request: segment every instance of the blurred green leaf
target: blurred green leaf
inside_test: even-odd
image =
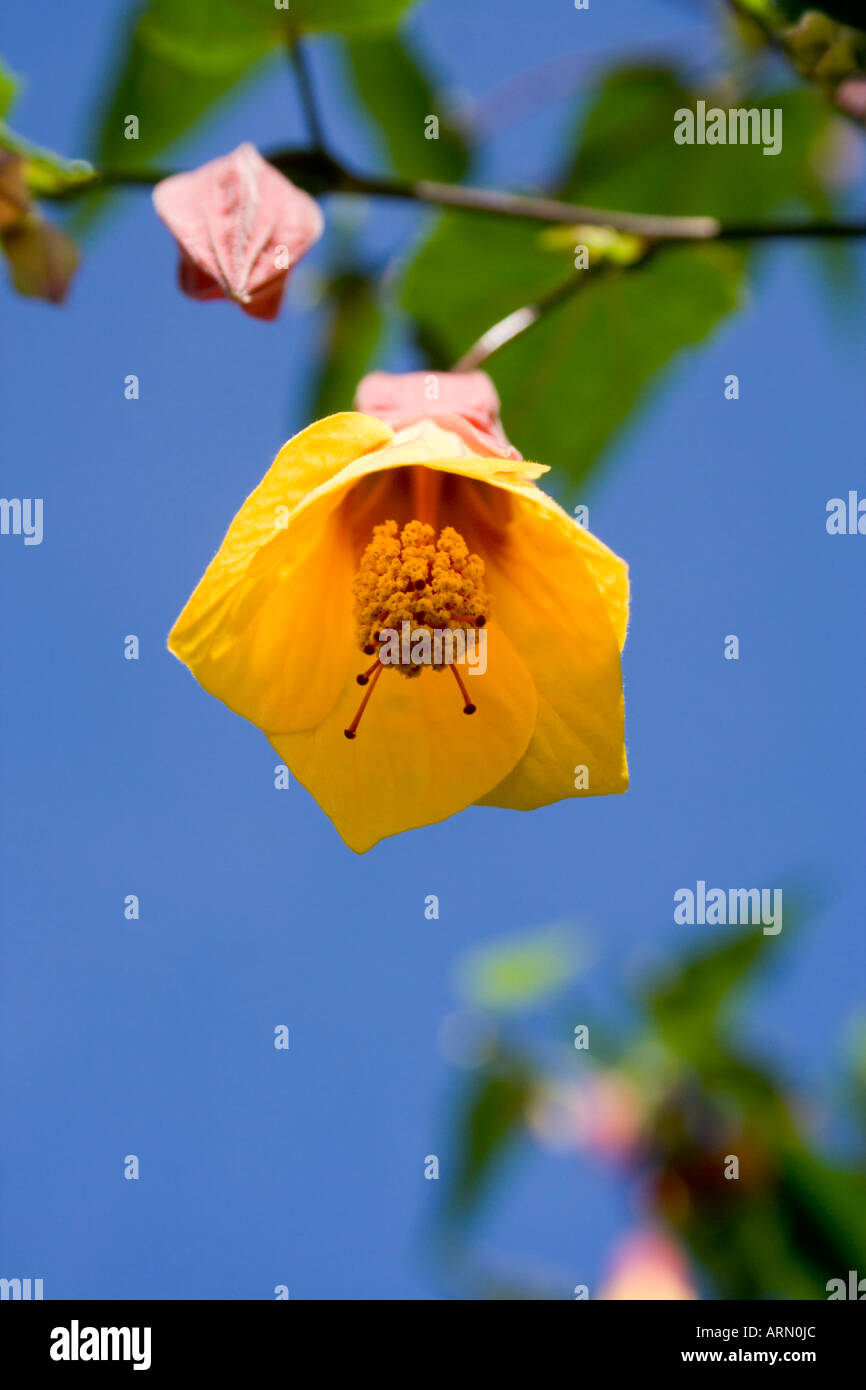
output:
[[[152,0],[134,19],[121,72],[103,105],[98,143],[98,163],[110,167],[141,166],[193,126],[216,101],[228,93],[279,41],[280,31],[275,17],[280,13],[270,8],[271,27],[254,25],[234,0]],[[138,139],[126,139],[126,117],[138,117]]]
[[[110,168],[142,167],[191,129],[266,58],[302,32],[329,31],[356,33],[377,32],[397,22],[412,0],[292,0],[289,9],[276,8],[272,0],[151,0],[135,14],[125,44],[126,51],[119,77],[111,82],[102,101],[95,144],[99,166]],[[127,117],[138,119],[138,139],[127,139]]]
[[[348,272],[332,278],[327,287],[325,299],[330,311],[322,353],[324,364],[317,380],[313,418],[318,419],[333,413],[350,409],[358,382],[371,365],[382,333],[383,316],[373,288],[368,278],[355,272]]]
[[[490,359],[486,366],[501,395],[503,419],[508,435],[525,456],[565,469],[572,483],[584,480],[617,430],[648,393],[655,378],[685,347],[699,344],[741,302],[742,257],[728,247],[717,244],[658,250],[648,261],[631,270],[606,272],[593,279]]]
[[[822,1295],[818,1271],[797,1247],[779,1192],[772,1188],[761,1192],[741,1191],[739,1181],[727,1183],[728,1191],[715,1200],[694,1203],[683,1220],[673,1223],[677,1233],[711,1277],[716,1296],[723,1299],[813,1299]]]
[[[841,23],[862,29],[866,26],[866,15],[864,11],[863,0],[821,0],[817,4],[808,0],[775,0],[778,10],[789,19],[795,20],[807,12],[820,12]]]
[[[34,145],[16,134],[0,120],[0,148],[19,155],[23,162],[23,176],[30,193],[36,196],[52,196],[82,184],[87,184],[93,176],[93,168],[86,160],[69,160],[53,152]]]
[[[383,31],[396,24],[414,0],[289,0],[284,8],[276,8],[275,0],[234,0],[235,6],[257,20],[266,29],[276,29],[282,34],[288,32],[313,32],[324,31],[346,33]]]
[[[620,276],[609,269],[575,271],[565,229],[543,232],[534,226],[485,216],[455,213],[444,216],[405,272],[402,301],[419,323],[419,337],[439,367],[456,359],[491,326],[522,306],[550,298],[573,283],[576,291],[484,364],[500,388],[506,430],[526,456],[566,468],[573,481],[584,480],[625,420],[681,349],[701,342],[740,302],[745,252],[721,244],[665,248]],[[662,68],[631,67],[613,72],[603,83],[583,123],[578,153],[571,161],[559,196],[586,205],[668,214],[708,214],[741,221],[760,219],[779,207],[828,205],[812,157],[831,120],[824,102],[812,91],[787,92],[756,102],[783,109],[784,144],[780,155],[767,158],[757,146],[676,146],[672,113],[695,99],[672,71]]]
[[[425,339],[446,363],[454,360],[493,323],[573,283],[576,292],[484,364],[501,392],[505,430],[526,456],[565,469],[573,482],[584,479],[620,424],[645,393],[655,375],[684,347],[701,341],[739,304],[743,256],[723,245],[689,246],[660,250],[646,263],[627,270],[574,271],[572,247],[559,249],[543,230],[486,216],[456,213],[446,216],[406,272],[402,303],[421,322]]]
[[[0,119],[0,148],[20,157],[24,181],[30,193],[37,196],[55,194],[81,183],[86,183],[93,175],[92,167],[85,160],[70,160],[32,143],[15,133],[4,121]],[[18,89],[18,82],[15,76],[0,60],[0,117],[4,117],[13,102]]]
[[[714,945],[689,956],[662,979],[650,983],[644,992],[645,1002],[665,1042],[682,1056],[692,1060],[715,1035],[724,1008],[731,1002],[733,994],[751,975],[767,951],[767,940],[758,928],[751,928],[727,939],[721,946]]]
[[[614,209],[681,215],[711,215],[730,222],[752,222],[787,204],[811,204],[818,188],[816,169],[811,158],[833,117],[819,93],[804,89],[762,96],[738,96],[735,105],[782,110],[783,143],[779,155],[766,156],[759,145],[677,145],[674,141],[674,112],[681,107],[694,107],[696,98],[669,69],[637,67],[614,70],[604,81],[583,123],[577,154],[568,169],[559,197],[585,204]],[[733,103],[719,96],[719,104],[726,107]]]
[[[415,58],[397,35],[356,38],[348,43],[348,55],[356,86],[364,108],[383,134],[395,173],[406,178],[457,181],[465,174],[467,156],[462,137],[442,111],[431,85]],[[438,119],[438,138],[427,139],[427,120],[432,116]]]
[[[830,1165],[800,1144],[783,1143],[770,1158],[770,1170],[757,1176],[747,1155],[737,1181],[690,1185],[690,1200],[673,1224],[699,1261],[710,1273],[719,1298],[750,1298],[825,1299],[827,1280],[847,1277],[848,1270],[861,1264],[866,1232],[866,1179],[863,1174]],[[721,1170],[721,1153],[710,1156],[717,1175]],[[743,1150],[743,1142],[732,1139],[731,1150]]]
[[[14,73],[0,60],[0,117],[4,116],[14,99],[18,89],[18,83]]]
[[[455,1178],[448,1190],[448,1206],[455,1217],[466,1220],[475,1208],[519,1130],[532,1089],[530,1078],[519,1064],[500,1060],[477,1078],[465,1098],[458,1124],[458,1147]]]
[[[862,1264],[866,1241],[866,1174],[830,1165],[803,1146],[788,1152],[784,1165],[784,1192],[791,1209],[791,1219],[799,1248],[814,1251],[814,1259],[822,1278],[822,1287],[828,1278],[846,1277],[848,1269]]]
[[[536,301],[569,281],[574,274],[572,250],[551,246],[542,227],[491,215],[449,212],[438,221],[436,228],[406,269],[402,290],[402,304],[420,322],[429,341],[435,343],[443,358],[438,367],[457,357],[492,324],[523,305]]]
[[[554,926],[503,942],[477,949],[465,955],[458,968],[459,991],[469,1003],[481,1009],[508,1010],[527,1008],[575,978],[583,967],[583,958],[575,934],[563,926]]]

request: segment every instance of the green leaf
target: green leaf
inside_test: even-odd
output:
[[[864,13],[863,0],[823,0],[817,5],[810,0],[777,0],[778,7],[789,20],[796,20],[804,13],[817,11],[841,23],[860,29],[866,28],[866,17]]]
[[[501,1058],[475,1080],[465,1098],[458,1121],[456,1175],[448,1191],[447,1205],[453,1217],[466,1220],[477,1205],[509,1148],[520,1130],[532,1087],[529,1076],[519,1064]]]
[[[151,0],[133,23],[122,72],[103,105],[98,150],[99,165],[111,167],[141,166],[191,128],[218,100],[223,97],[279,42],[280,28],[273,18],[279,13],[270,6],[271,27],[250,24],[249,17],[233,0]],[[138,139],[126,139],[126,121],[131,115],[138,119]]]
[[[743,257],[723,245],[697,245],[673,249],[665,248],[634,269],[601,273],[558,307],[545,314],[537,324],[494,355],[486,365],[501,395],[506,432],[525,456],[565,469],[572,482],[584,481],[623,422],[648,394],[655,377],[685,348],[702,342],[725,316],[739,307]]]
[[[574,481],[585,479],[628,416],[646,396],[651,385],[682,349],[702,342],[740,302],[744,254],[720,244],[665,248],[620,275],[607,265],[593,271],[574,271],[571,247],[586,240],[577,228],[548,230],[491,216],[456,213],[444,217],[405,273],[402,301],[418,322],[418,336],[439,366],[453,361],[494,324],[521,307],[554,298],[572,283],[576,291],[484,364],[501,390],[505,428],[526,456],[566,468]],[[677,215],[707,214],[744,222],[762,218],[779,207],[815,206],[823,195],[811,158],[829,120],[825,104],[813,91],[799,91],[745,103],[782,108],[784,140],[780,155],[767,156],[756,146],[678,146],[674,141],[674,112],[694,99],[672,71],[643,67],[618,70],[606,79],[585,120],[578,154],[572,160],[559,197],[595,207]]]
[[[721,947],[713,945],[689,956],[667,976],[650,984],[645,993],[646,1002],[665,1042],[689,1060],[706,1043],[712,1041],[724,1009],[730,1002],[735,990],[752,974],[767,951],[767,940],[758,928],[751,928],[725,940]]]
[[[371,365],[381,336],[383,321],[381,310],[369,278],[354,272],[348,272],[334,278],[328,285],[325,298],[332,308],[323,349],[324,365],[316,384],[314,419],[351,408],[358,381]]]
[[[783,1189],[789,1206],[790,1222],[796,1233],[798,1244],[814,1252],[815,1262],[821,1274],[821,1288],[830,1277],[847,1278],[848,1269],[857,1267],[866,1246],[866,1174],[832,1166],[803,1147],[798,1147],[785,1155]]]
[[[19,155],[23,162],[23,175],[29,191],[36,196],[54,196],[77,186],[88,183],[94,176],[94,169],[86,160],[69,160],[53,152],[30,143],[16,134],[0,120],[0,148]]]
[[[383,134],[395,173],[406,178],[457,181],[465,174],[467,159],[463,138],[449,121],[426,76],[398,35],[357,38],[348,44],[348,55],[358,92],[365,109]],[[431,116],[438,120],[438,138],[427,139],[428,120]]]
[[[283,35],[288,31],[296,33],[323,31],[345,33],[382,31],[394,26],[411,4],[413,0],[290,0],[286,8],[277,9],[273,0],[234,0],[235,5],[268,29],[277,28]]]
[[[402,305],[419,321],[428,339],[434,341],[442,357],[438,367],[458,356],[492,324],[523,305],[533,302],[566,283],[574,275],[572,249],[552,246],[540,226],[485,214],[449,212],[440,219],[433,233],[406,269],[402,290]]]
[[[554,926],[490,946],[479,948],[464,956],[458,971],[459,989],[466,1000],[477,1008],[495,1010],[511,1010],[529,1007],[576,977],[584,963],[575,934],[563,926]]]
[[[692,1155],[690,1193],[681,1234],[702,1264],[711,1272],[719,1298],[747,1298],[826,1299],[826,1285],[829,1278],[847,1279],[848,1270],[858,1267],[866,1236],[866,1177],[861,1173],[835,1167],[797,1142],[785,1141],[762,1152],[751,1149],[749,1135],[730,1140],[732,1151],[746,1149],[738,1181],[726,1184],[717,1180],[719,1154],[705,1152],[696,1167]],[[682,1156],[674,1166],[677,1173],[683,1172]]]
[[[18,83],[17,79],[10,69],[0,59],[0,117],[4,116],[13,102],[18,89]]]
[[[132,22],[120,77],[113,83],[103,99],[96,141],[98,165],[110,168],[142,167],[191,129],[267,57],[302,32],[329,31],[356,33],[376,32],[397,22],[412,0],[291,0],[289,8],[276,9],[273,0],[150,0]],[[138,119],[138,138],[127,139],[127,117]]]
[[[500,390],[506,432],[527,457],[565,468],[573,482],[584,479],[623,420],[645,394],[655,375],[684,347],[701,341],[739,302],[743,257],[724,245],[688,246],[660,250],[643,264],[624,270],[574,271],[573,251],[547,230],[491,216],[449,213],[406,271],[402,302],[420,323],[424,338],[442,362],[452,362],[490,326],[525,304],[533,304],[572,283],[576,291],[558,307],[545,313],[537,324],[492,356],[485,366]]]
[[[602,208],[677,215],[711,215],[730,222],[753,222],[786,205],[810,204],[815,194],[816,176],[811,158],[832,117],[820,95],[809,88],[758,97],[718,98],[718,105],[781,109],[783,140],[779,155],[766,156],[761,145],[677,145],[674,141],[674,112],[680,108],[695,108],[696,94],[686,89],[674,72],[663,68],[629,68],[613,71],[602,85],[583,125],[578,154],[571,164],[559,197]],[[702,94],[711,106],[713,97]]]

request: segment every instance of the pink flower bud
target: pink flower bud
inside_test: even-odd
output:
[[[844,79],[836,88],[833,99],[836,105],[848,115],[857,120],[866,120],[866,77],[859,75]]]
[[[321,235],[324,223],[318,204],[262,158],[253,145],[245,142],[232,153],[209,162],[193,171],[168,177],[157,185],[152,195],[156,211],[177,240],[181,253],[179,280],[182,291],[197,300],[234,299],[247,314],[260,319],[276,318],[291,269]]]
[[[357,388],[355,406],[358,411],[379,418],[398,430],[424,419],[429,419],[459,435],[478,454],[520,459],[521,455],[507,440],[499,420],[499,399],[492,380],[482,370],[463,373],[441,372],[416,372],[401,374],[375,372],[364,377]]]
[[[685,1260],[678,1247],[659,1231],[641,1231],[629,1235],[615,1251],[611,1272],[599,1295],[600,1299],[609,1301],[664,1300],[671,1301],[696,1300],[699,1296],[691,1281]]]

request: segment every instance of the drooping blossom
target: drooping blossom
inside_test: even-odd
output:
[[[362,853],[386,836],[445,819],[472,804],[527,810],[566,798],[621,793],[628,787],[620,658],[629,610],[626,564],[581,526],[536,484],[546,467],[522,461],[501,432],[495,390],[484,374],[377,375],[360,385],[357,410],[325,418],[291,438],[241,509],[170,635],[169,646],[205,689],[263,730],[283,761],[317,800],[351,849]]]

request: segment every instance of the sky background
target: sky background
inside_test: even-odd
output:
[[[863,985],[864,538],[826,535],[826,499],[866,485],[863,469],[864,343],[855,317],[831,308],[808,246],[774,246],[762,260],[746,309],[665,378],[581,500],[547,478],[564,501],[589,501],[592,529],[631,563],[633,609],[624,662],[631,789],[624,797],[567,802],[527,815],[478,808],[355,857],[301,787],[274,790],[275,756],[263,735],[207,696],[165,648],[165,636],[239,507],[287,436],[302,428],[322,319],[311,304],[315,270],[327,268],[333,233],[305,261],[274,326],[179,296],[173,244],[144,191],[125,195],[94,237],[64,309],[18,299],[2,284],[2,495],[44,498],[44,543],[1,537],[3,690],[0,997],[4,1044],[0,1154],[0,1275],[44,1278],[46,1298],[268,1299],[284,1283],[294,1298],[438,1299],[454,1292],[426,1258],[424,1235],[445,1184],[424,1181],[425,1154],[449,1161],[456,1074],[436,1047],[440,1021],[456,1007],[455,967],[466,949],[563,918],[581,923],[597,954],[586,991],[617,1013],[636,976],[725,928],[674,926],[672,893],[702,878],[717,886],[806,886],[816,907],[797,940],[766,938],[770,967],[742,1025],[778,1068],[825,1109]],[[410,25],[455,94],[483,103],[528,67],[574,54],[579,75],[629,53],[677,53],[699,68],[711,61],[715,39],[703,6],[632,0],[576,13],[568,3],[429,1]],[[484,1214],[479,1241],[494,1261],[553,1272],[564,1290],[600,1279],[612,1241],[636,1219],[629,1190],[597,1163],[525,1148]],[[11,120],[28,137],[71,155],[88,153],[86,138],[125,5],[94,0],[84,10],[52,1],[6,13],[0,53],[27,82]],[[249,140],[268,148],[304,134],[291,80],[278,63],[175,156],[190,166]],[[500,127],[474,177],[518,185],[542,181],[574,116],[573,98]],[[373,166],[378,147],[342,91],[327,41],[313,50],[330,135],[348,159]],[[329,218],[365,216],[364,244],[378,260],[406,256],[425,221],[411,208],[330,203]],[[740,661],[723,660],[725,634],[740,636]],[[126,894],[140,895],[141,921],[123,919]],[[291,1028],[290,1052],[273,1050],[275,1025]],[[123,1180],[124,1155],[140,1157],[140,1181]],[[741,400],[723,400],[727,373],[740,375]],[[127,633],[140,636],[141,660],[122,659]],[[140,376],[141,400],[124,400],[126,374]],[[413,366],[398,344],[378,366]],[[439,894],[440,920],[424,920],[424,897]]]

